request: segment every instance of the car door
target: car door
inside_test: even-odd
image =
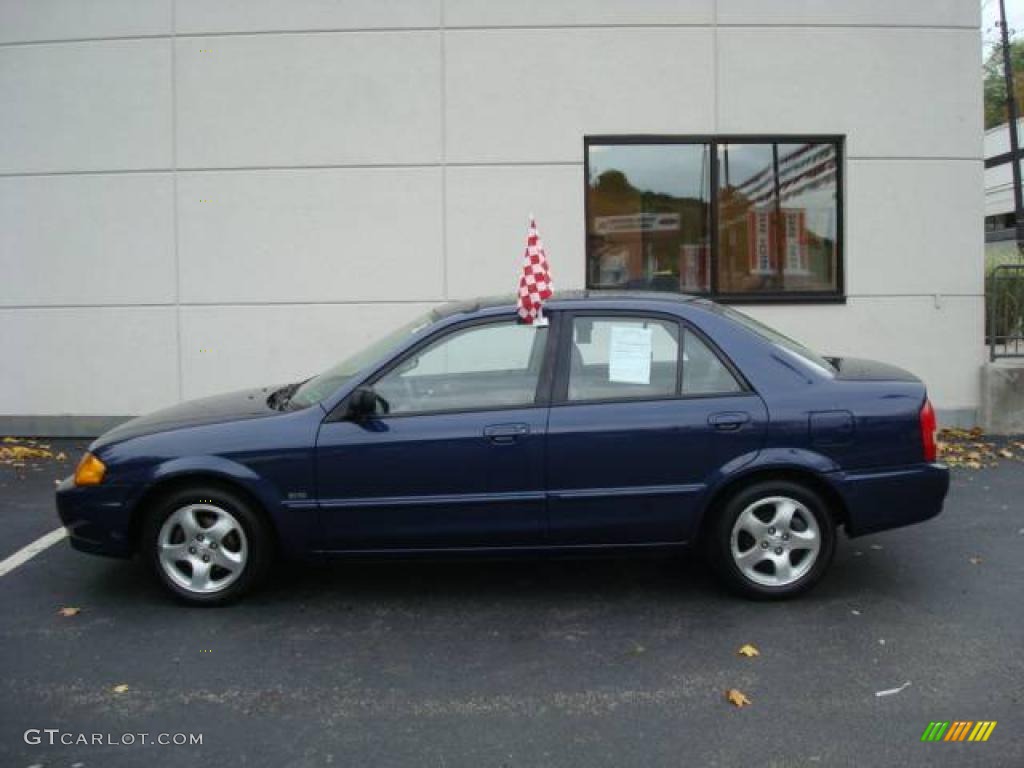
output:
[[[544,532],[543,458],[548,396],[543,387],[551,361],[545,353],[549,329],[518,324],[512,315],[461,324],[432,336],[367,381],[381,399],[377,413],[356,419],[345,416],[345,404],[321,426],[317,448],[317,476],[324,549],[337,550],[499,547],[538,544]]]
[[[564,319],[558,358],[558,369],[548,427],[547,466],[549,493],[549,541],[561,545],[595,545],[681,542],[692,537],[703,491],[715,473],[729,461],[752,459],[763,442],[767,417],[765,406],[700,333],[673,316],[638,313],[576,313]]]

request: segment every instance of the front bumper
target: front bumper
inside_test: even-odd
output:
[[[930,463],[895,468],[833,473],[830,478],[834,486],[842,497],[848,514],[846,529],[849,536],[853,537],[918,523],[940,514],[949,486],[949,470],[944,464]]]
[[[56,490],[56,503],[59,516],[67,530],[72,547],[84,552],[115,557],[130,557],[133,549],[130,533],[130,509],[127,503],[129,487],[103,484],[96,486],[76,487],[71,476],[61,482]]]

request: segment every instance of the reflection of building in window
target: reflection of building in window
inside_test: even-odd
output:
[[[592,288],[621,288],[678,291],[707,290],[708,265],[688,265],[686,259],[707,258],[709,237],[709,146],[700,143],[685,145],[600,145],[589,149],[588,234],[588,286]]]
[[[680,247],[680,289],[684,291],[697,292],[706,292],[710,289],[709,276],[709,258],[710,246],[706,244],[685,244]]]
[[[715,140],[691,143],[647,138],[608,144],[593,139],[587,145],[588,195],[587,275],[589,288],[640,288],[722,295],[802,293],[835,295],[840,292],[839,243],[839,141],[833,140],[799,143],[764,141],[727,142]]]
[[[750,275],[773,275],[779,272],[778,254],[782,254],[782,270],[784,274],[798,276],[808,275],[806,213],[804,209],[784,208],[777,213],[783,223],[780,228],[777,223],[778,219],[774,208],[762,207],[747,211],[747,228]]]

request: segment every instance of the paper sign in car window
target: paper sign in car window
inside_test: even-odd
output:
[[[610,337],[609,364],[609,382],[620,383],[649,384],[651,376],[652,342],[652,332],[650,328],[627,326],[612,326]]]

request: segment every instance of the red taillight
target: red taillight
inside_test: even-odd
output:
[[[932,462],[936,461],[937,455],[936,432],[937,426],[935,412],[929,400],[926,399],[920,411],[920,425],[922,441],[924,453],[924,461],[928,462]]]

